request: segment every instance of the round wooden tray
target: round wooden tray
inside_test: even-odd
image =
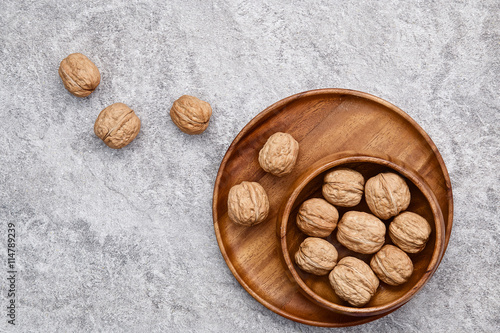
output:
[[[230,270],[241,285],[257,300],[271,310],[289,319],[309,325],[335,327],[358,325],[383,317],[389,313],[368,317],[353,317],[332,312],[314,303],[302,294],[281,259],[276,226],[276,216],[289,188],[300,174],[315,162],[328,155],[343,151],[360,151],[377,154],[381,153],[397,159],[410,166],[428,183],[438,201],[446,224],[445,250],[448,243],[452,226],[453,204],[450,178],[442,158],[433,142],[418,124],[399,108],[379,98],[366,93],[342,89],[320,89],[297,94],[286,98],[270,106],[248,123],[234,140],[223,159],[215,182],[213,198],[213,210],[214,228],[221,252]],[[266,190],[270,203],[270,211],[267,221],[249,228],[237,225],[229,220],[227,213],[227,196],[230,188],[244,180],[259,182]],[[299,157],[292,173],[281,178],[276,177],[263,171],[258,164],[258,153],[270,135],[279,131],[291,134],[300,144]]]

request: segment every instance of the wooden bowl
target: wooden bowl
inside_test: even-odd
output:
[[[424,285],[432,275],[438,266],[441,257],[445,249],[445,222],[437,200],[430,188],[417,173],[400,162],[383,155],[376,156],[351,152],[344,152],[325,157],[307,169],[294,183],[288,192],[287,199],[281,207],[277,217],[277,229],[280,239],[281,253],[292,278],[299,286],[303,294],[316,303],[332,311],[351,316],[372,316],[386,313],[399,307],[409,301]],[[376,293],[367,305],[359,308],[351,306],[336,295],[328,280],[328,275],[318,276],[304,272],[296,265],[293,258],[301,242],[308,236],[301,232],[296,223],[296,215],[301,204],[308,199],[316,197],[322,197],[321,191],[324,175],[331,169],[339,166],[348,167],[356,170],[363,174],[365,181],[381,172],[395,171],[406,178],[411,194],[411,201],[407,211],[414,212],[424,217],[431,224],[432,232],[425,248],[422,252],[415,254],[409,254],[414,266],[414,271],[408,282],[398,286],[390,286],[381,281]],[[339,259],[348,256],[354,256],[368,263],[373,255],[360,254],[349,250],[343,246],[336,240],[336,229],[326,239],[335,246],[339,254]],[[363,196],[361,203],[354,207],[347,208],[337,207],[340,218],[347,211],[353,210],[371,213]],[[386,236],[386,243],[392,244],[387,231]],[[392,219],[384,221],[388,227]]]

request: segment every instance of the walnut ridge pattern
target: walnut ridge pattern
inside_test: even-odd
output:
[[[381,173],[371,178],[366,182],[365,189],[365,196],[367,204],[374,215],[384,220],[397,215],[408,207],[411,199],[409,188],[404,179],[400,176],[394,173]]]
[[[232,222],[245,226],[252,226],[261,223],[267,218],[269,211],[269,202],[268,197],[263,187],[259,183],[243,181],[241,184],[235,185],[230,189],[228,196],[228,216]]]
[[[337,225],[338,218],[339,216],[336,208],[325,200],[320,198],[313,198],[304,202],[299,209],[296,220],[297,225],[302,232],[309,236],[318,237],[326,237],[330,235]]]
[[[322,188],[322,193],[326,200],[332,204],[343,207],[352,207],[358,205],[362,199],[364,188],[364,179],[360,172],[346,168],[337,168],[327,173],[324,178],[324,184]]]
[[[379,281],[370,267],[363,261],[354,257],[344,257],[336,265],[329,275],[329,281],[335,292],[338,296],[352,305],[358,307],[362,306],[369,302],[371,298],[375,293],[379,285]]]
[[[170,116],[175,125],[182,131],[188,134],[201,134],[207,129],[212,113],[212,109],[210,104],[193,96],[183,95],[173,103],[173,105],[170,110]]]
[[[114,149],[119,149],[124,147],[134,140],[140,130],[141,124],[140,120],[132,109],[123,103],[114,103],[101,111],[94,124],[94,131],[97,136],[102,139],[107,146]]]
[[[80,53],[73,53],[61,61],[58,71],[65,87],[69,92],[78,97],[85,97],[91,94],[97,87],[100,83],[100,73],[95,64],[84,55]]]
[[[309,237],[303,241],[295,255],[295,262],[301,269],[312,274],[319,275],[326,275],[334,268],[337,262],[338,254],[336,248],[329,242],[321,238]]]
[[[386,229],[385,224],[373,215],[364,212],[350,211],[345,213],[338,224],[337,239],[340,243],[349,249],[358,253],[369,254],[377,252],[384,244]]]
[[[406,253],[397,247],[388,244],[383,246],[381,250],[376,253],[372,258],[370,262],[370,266],[380,280],[390,285],[398,285],[407,282],[413,272],[413,263]]]
[[[431,228],[426,219],[415,213],[411,212],[404,212],[397,216],[396,216],[389,226],[389,235],[392,241],[405,252],[412,253],[418,253],[424,249],[431,233]]]
[[[265,171],[279,177],[283,176],[290,173],[295,165],[299,151],[299,144],[290,134],[278,132],[269,137],[267,141],[259,153],[259,164]]]

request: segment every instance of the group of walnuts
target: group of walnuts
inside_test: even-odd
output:
[[[379,279],[390,285],[399,285],[408,281],[413,272],[413,264],[407,253],[417,253],[423,250],[431,233],[431,228],[426,219],[415,213],[407,211],[411,198],[409,187],[401,176],[393,172],[380,173],[364,182],[364,177],[357,171],[346,168],[337,168],[325,174],[322,192],[324,198],[311,198],[300,205],[296,220],[298,228],[308,236],[301,244],[295,255],[295,263],[303,270],[314,275],[325,275],[329,273],[329,281],[336,294],[341,298],[354,306],[362,306],[369,302],[379,286]],[[337,262],[338,254],[335,246],[323,238],[328,237],[337,227],[337,241],[351,251],[363,254],[374,254],[369,265],[356,257],[348,256]],[[357,211],[347,211],[337,224],[339,215],[335,206],[344,207],[354,207],[362,201],[363,193],[368,207],[373,214]],[[383,221],[394,217],[389,226],[389,237],[395,245],[385,244],[386,226]]]
[[[257,182],[253,182],[243,181],[242,183],[233,186],[230,190],[228,196],[228,215],[231,221],[244,226],[252,226],[261,223],[267,218],[269,211],[269,202],[267,194],[264,188]],[[270,136],[260,151],[258,160],[260,165],[263,170],[276,176],[281,177],[290,173],[295,165],[299,150],[299,143],[288,133],[277,132]]]
[[[323,198],[312,198],[302,203],[297,213],[296,222],[298,228],[308,236],[301,244],[295,255],[295,261],[298,267],[309,273],[317,275],[329,275],[329,282],[338,296],[354,306],[362,306],[369,302],[379,286],[379,279],[390,285],[399,285],[408,281],[413,272],[413,263],[407,253],[417,253],[423,250],[430,236],[431,228],[426,219],[415,213],[407,211],[411,198],[409,187],[401,176],[392,172],[381,173],[365,181],[362,174],[353,169],[338,167],[325,174],[322,190]],[[267,218],[269,210],[269,201],[265,190],[259,183],[243,181],[230,189],[228,196],[228,215],[231,221],[244,226],[252,226],[262,222]],[[290,134],[278,132],[270,136],[259,153],[259,163],[263,170],[280,177],[291,172],[297,159],[299,144]],[[337,262],[338,252],[334,245],[323,238],[329,237],[336,227],[338,242],[350,250],[362,254],[374,254],[369,265],[354,256],[345,257]],[[339,214],[335,206],[342,207],[355,207],[361,202],[363,195],[372,214],[359,211],[347,211],[338,222]],[[385,244],[386,226],[383,220],[393,219],[389,226],[389,236],[394,245]]]
[[[109,148],[119,149],[124,147],[134,140],[140,131],[141,124],[140,120],[133,110],[125,104],[121,103],[114,103],[101,111],[94,125],[94,132]],[[97,87],[100,83],[101,75],[96,65],[84,55],[80,53],[73,53],[61,61],[59,69],[59,74],[67,90],[74,95],[80,97],[85,97],[91,94]],[[183,95],[173,103],[170,113],[171,118],[175,125],[184,132],[188,134],[200,134],[205,131],[208,126],[212,111],[210,104],[193,96]]]

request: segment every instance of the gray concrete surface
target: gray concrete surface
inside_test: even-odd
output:
[[[1,332],[326,332],[331,330],[300,325],[271,312],[246,293],[233,277],[220,254],[212,226],[211,197],[217,170],[226,149],[242,127],[265,107],[291,94],[316,88],[343,87],[375,94],[402,108],[428,132],[442,154],[452,179],[455,202],[454,226],[448,251],[434,277],[412,301],[389,316],[369,324],[337,331],[358,332],[495,332],[500,328],[499,200],[500,6],[497,0],[415,1],[199,1],[185,0],[163,1],[7,1],[0,2],[0,227]],[[118,101],[131,105],[142,120],[142,131],[130,146],[118,151],[107,148],[93,133],[93,123],[101,108]],[[59,61],[72,52],[83,52],[97,64],[103,81],[94,94],[83,100],[70,95],[63,87],[57,72]],[[213,121],[204,135],[191,137],[180,132],[167,116],[172,101],[186,92],[211,102],[214,108]],[[17,307],[15,328],[7,323],[7,223],[16,223]]]

